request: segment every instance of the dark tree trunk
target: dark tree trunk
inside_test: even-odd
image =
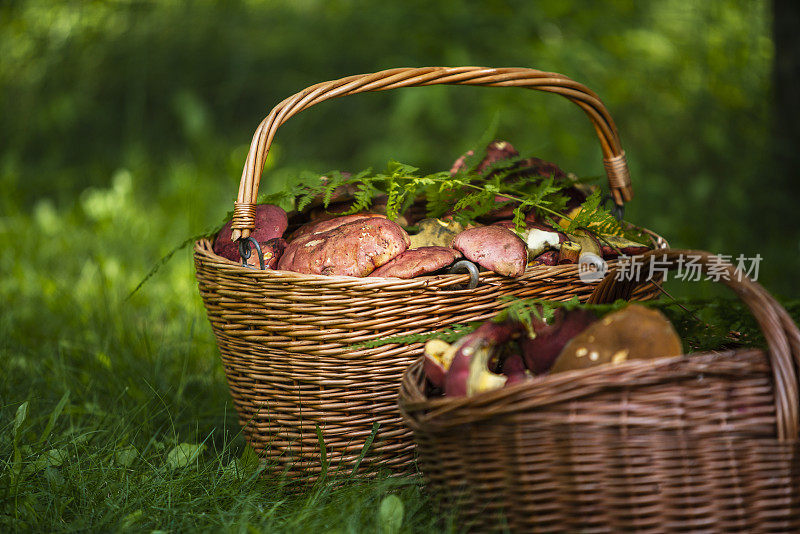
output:
[[[800,0],[773,0],[773,32],[775,51],[773,74],[774,88],[774,128],[773,132],[775,164],[781,176],[777,177],[781,185],[797,192],[800,173]]]

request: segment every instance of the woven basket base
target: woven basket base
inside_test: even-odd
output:
[[[632,362],[633,374],[626,375],[625,369],[599,368],[596,373],[561,378],[555,375],[527,391],[524,387],[480,408],[465,406],[435,416],[436,402],[423,411],[418,389],[408,389],[406,380],[401,391],[419,447],[419,460],[430,494],[459,516],[461,525],[469,530],[529,532],[800,532],[800,448],[797,443],[781,444],[775,438],[775,407],[769,367],[763,351],[751,350],[716,355],[669,359],[647,371],[648,362]],[[417,362],[409,369],[422,388],[421,362]]]
[[[428,276],[411,280],[314,276],[281,271],[259,271],[248,269],[215,255],[208,241],[202,240],[195,245],[195,265],[200,292],[216,337],[233,399],[250,444],[278,471],[286,470],[293,476],[314,476],[321,471],[320,431],[332,469],[352,470],[375,423],[380,424],[374,441],[359,467],[364,473],[385,467],[400,475],[415,472],[412,432],[404,425],[397,404],[397,393],[403,372],[423,352],[421,343],[366,348],[363,343],[398,336],[426,333],[454,325],[487,319],[508,304],[502,297],[568,299],[575,295],[586,301],[595,286],[579,281],[576,266],[530,268],[522,278],[512,279],[482,272],[479,286],[472,290],[460,289],[469,275]],[[650,283],[637,287],[632,298],[642,300],[655,298],[661,293]]]

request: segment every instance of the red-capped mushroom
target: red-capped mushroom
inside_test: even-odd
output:
[[[390,277],[406,279],[435,272],[448,266],[461,257],[461,253],[451,247],[431,246],[414,249],[408,249],[387,263],[373,271],[369,277]]]
[[[457,249],[468,259],[491,271],[504,276],[517,277],[524,274],[527,261],[527,249],[524,241],[512,231],[500,226],[484,226],[465,230],[458,234],[453,241],[453,248]]]
[[[380,217],[369,217],[346,222],[329,230],[301,236],[288,244],[278,263],[278,269],[311,274],[338,275],[364,277],[405,251],[409,243],[409,236],[397,223]]]
[[[562,308],[557,308],[550,322],[546,322],[536,318],[532,318],[533,336],[522,336],[519,342],[525,364],[529,370],[536,374],[540,374],[548,372],[566,344],[575,336],[597,321],[597,317],[592,312],[582,309],[577,309],[565,312]]]
[[[281,207],[269,204],[260,204],[256,206],[254,230],[250,234],[262,246],[271,239],[282,237],[288,225],[287,214]],[[231,240],[232,221],[228,221],[218,233],[212,247],[216,254],[232,261],[240,262],[239,244]]]
[[[340,226],[351,222],[374,217],[386,219],[385,215],[370,213],[358,213],[360,214],[338,215],[333,215],[329,217],[321,217],[305,224],[293,232],[286,241],[291,242],[303,236],[322,233],[332,230]]]

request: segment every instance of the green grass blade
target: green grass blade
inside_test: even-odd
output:
[[[320,448],[320,457],[322,469],[319,479],[321,482],[326,476],[328,468],[328,463],[326,447],[323,435],[320,426],[316,423],[315,428]]]
[[[62,397],[51,414],[50,415],[47,425],[42,433],[38,443],[42,445],[49,436],[57,420],[61,414],[69,399],[70,395],[70,391],[68,389]]]
[[[362,461],[366,455],[374,440],[378,431],[380,424],[376,420],[373,424],[372,430],[370,434],[367,438],[363,447],[356,461],[352,471],[351,476],[355,476],[359,468]]]

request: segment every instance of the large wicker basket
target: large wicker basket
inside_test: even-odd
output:
[[[404,426],[396,404],[398,385],[404,370],[421,352],[421,344],[365,348],[358,344],[391,336],[422,333],[489,317],[504,305],[500,297],[511,296],[564,300],[576,295],[585,301],[596,287],[580,281],[576,266],[532,267],[520,278],[510,279],[482,272],[478,288],[463,290],[468,275],[429,276],[409,280],[305,275],[291,272],[250,270],[214,254],[209,240],[197,241],[194,255],[198,285],[218,344],[233,399],[250,444],[278,469],[288,469],[291,474],[314,476],[321,471],[321,437],[328,461],[349,469],[356,463],[375,422],[380,426],[367,455],[359,462],[362,470],[381,465],[399,473],[414,471],[414,446],[409,429]],[[536,89],[565,96],[585,111],[598,133],[613,199],[620,206],[632,196],[625,159],[613,121],[597,96],[585,87],[561,75],[520,68],[497,69],[464,67],[460,68],[406,68],[354,76],[312,86],[278,104],[256,130],[245,165],[234,213],[234,237],[249,236],[263,164],[277,128],[295,113],[328,99],[361,92],[439,84],[458,84]],[[633,299],[650,299],[658,295],[657,287],[646,283],[635,288]],[[666,243],[653,233],[654,244],[662,248]]]
[[[528,383],[467,398],[425,399],[421,360],[410,366],[401,383],[400,406],[418,441],[419,463],[431,494],[459,513],[465,529],[483,531],[508,529],[515,532],[800,532],[800,447],[798,443],[798,387],[796,367],[800,362],[800,333],[784,309],[757,283],[733,278],[728,284],[748,306],[760,324],[769,346],[768,351],[748,349],[639,361],[553,375]],[[602,283],[605,295],[625,296],[627,289],[610,273]],[[703,265],[720,265],[719,259],[705,253],[691,252],[701,257]],[[681,254],[674,250],[665,256],[674,266]],[[724,271],[734,277],[733,267],[727,266]]]

